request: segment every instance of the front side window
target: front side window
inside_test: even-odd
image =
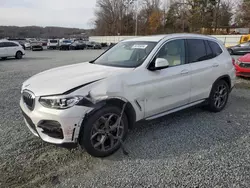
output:
[[[197,62],[202,61],[209,59],[207,53],[205,45],[205,41],[200,39],[189,39],[187,40],[188,46],[188,53],[189,63]]]
[[[157,43],[155,42],[133,41],[130,41],[126,42],[121,42],[116,45],[101,56],[96,60],[93,63],[102,65],[120,67],[125,67],[132,68],[140,66],[144,61],[156,45]]]
[[[180,40],[175,40],[168,42],[161,48],[156,57],[157,58],[163,58],[167,60],[169,64],[170,68],[172,66],[177,66],[183,64],[185,64],[185,41],[182,39],[178,39]]]
[[[4,47],[4,43],[2,42],[0,42],[0,48],[3,48]]]

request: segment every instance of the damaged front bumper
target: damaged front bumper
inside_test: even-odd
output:
[[[81,126],[84,118],[87,113],[92,110],[92,108],[83,106],[74,106],[68,109],[61,110],[45,108],[39,103],[37,97],[35,100],[36,106],[32,111],[27,107],[21,97],[20,105],[25,122],[27,126],[34,135],[40,137],[43,141],[54,144],[65,145],[71,145],[77,143]]]

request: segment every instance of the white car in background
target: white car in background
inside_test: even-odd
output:
[[[0,40],[0,58],[5,60],[6,59],[9,57],[15,57],[17,59],[22,59],[23,55],[25,55],[25,50],[23,48],[18,42],[6,40]]]
[[[57,49],[59,45],[59,40],[55,39],[48,39],[47,48],[48,49]]]
[[[26,42],[24,43],[25,49],[31,49],[31,43],[30,42]]]
[[[36,75],[25,81],[22,87],[20,105],[27,125],[32,133],[47,142],[57,144],[80,144],[90,154],[97,157],[104,157],[110,155],[118,149],[127,135],[128,129],[132,128],[135,122],[142,120],[151,120],[193,106],[200,104],[206,105],[211,112],[220,112],[226,106],[228,98],[235,81],[235,71],[232,58],[223,44],[214,38],[202,35],[186,34],[171,34],[173,35],[151,36],[124,40],[108,50],[98,58],[89,62],[55,68]]]

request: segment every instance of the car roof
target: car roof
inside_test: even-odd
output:
[[[181,33],[178,33],[174,34],[160,35],[156,35],[148,36],[138,37],[130,39],[123,40],[123,42],[130,41],[143,41],[154,42],[158,42],[164,39],[168,39],[182,37],[186,37],[191,38],[189,37],[198,38],[211,39],[216,40],[216,38],[211,36],[204,35],[198,34]]]
[[[5,42],[9,40],[6,39],[1,39],[0,42]]]

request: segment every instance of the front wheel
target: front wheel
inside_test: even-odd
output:
[[[209,100],[209,104],[208,107],[210,111],[214,112],[218,112],[222,111],[225,107],[227,103],[230,89],[229,90],[229,86],[227,82],[223,80],[217,81],[214,85],[210,94]]]
[[[84,122],[83,127],[79,136],[80,137],[79,142],[82,147],[86,149],[89,154],[95,157],[105,157],[111,155],[119,149],[121,145],[121,140],[125,140],[128,130],[128,122],[126,114],[123,114],[122,118],[120,118],[121,114],[121,110],[117,107],[113,106],[107,106],[102,108],[93,114]]]
[[[23,52],[18,51],[16,54],[15,58],[18,59],[22,59],[23,54],[21,53]]]

